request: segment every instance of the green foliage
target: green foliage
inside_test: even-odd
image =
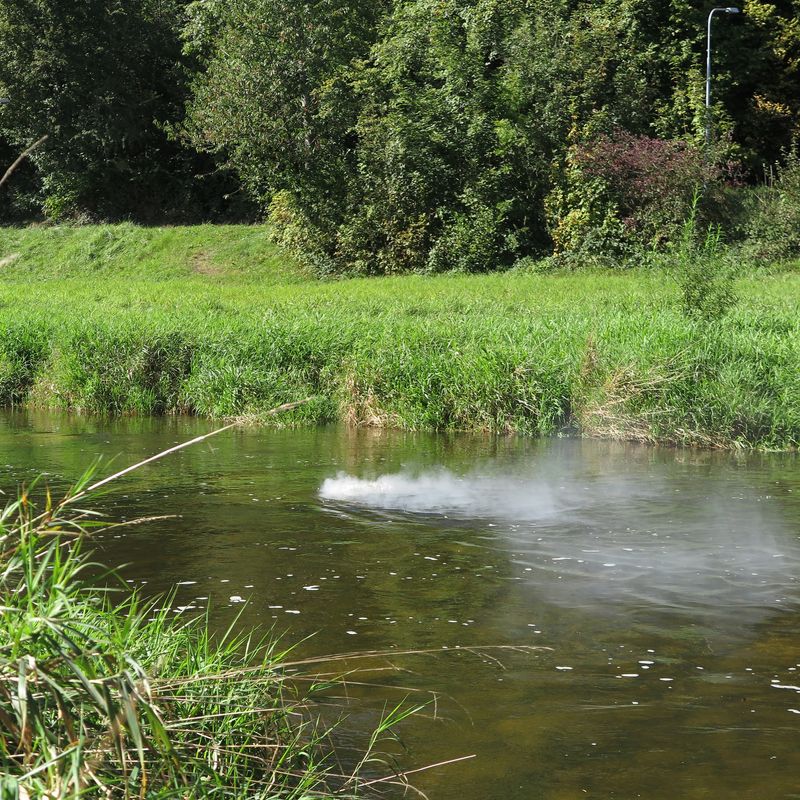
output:
[[[646,75],[652,51],[637,40],[635,3],[615,4],[613,13],[604,6],[550,2],[531,6],[519,0],[451,0],[446,3],[419,0],[398,6],[373,52],[368,67],[355,77],[360,99],[358,180],[354,185],[353,214],[340,231],[339,259],[359,272],[438,269],[486,270],[513,264],[520,256],[540,252],[549,246],[545,204],[559,175],[564,146],[577,126],[596,131],[619,123],[640,127],[649,96]],[[624,66],[619,65],[621,52],[630,54]]]
[[[638,251],[637,244],[630,228],[626,228],[618,207],[603,179],[599,175],[586,174],[577,161],[578,148],[571,148],[566,157],[560,181],[546,199],[545,206],[553,244],[555,260],[563,265],[605,266],[625,266]]]
[[[789,152],[785,165],[776,165],[768,176],[766,185],[753,190],[750,201],[751,207],[746,231],[747,237],[746,253],[752,257],[767,261],[780,261],[800,256],[800,153],[796,146]]]
[[[211,634],[207,618],[176,615],[169,597],[145,601],[111,573],[102,574],[99,585],[86,579],[99,569],[83,549],[92,532],[118,528],[81,507],[92,492],[121,477],[121,472],[91,485],[91,469],[58,502],[35,482],[0,509],[0,606],[4,615],[0,633],[0,796],[14,800],[21,798],[109,798],[155,800],[188,796],[194,798],[247,797],[256,800],[308,800],[359,796],[358,780],[365,767],[380,760],[374,750],[399,722],[422,708],[402,702],[382,717],[349,778],[332,756],[330,735],[308,705],[315,689],[337,684],[329,674],[322,678],[304,672],[304,661],[295,659],[287,671],[288,649],[280,650],[276,640],[228,631]],[[307,662],[319,666],[319,656]]]
[[[500,203],[495,207],[466,202],[465,211],[454,214],[445,226],[431,249],[428,259],[429,268],[436,273],[451,270],[466,272],[487,272],[497,268],[499,264],[508,263],[509,258],[517,253],[519,243],[514,235],[504,232],[505,218],[510,202]]]
[[[399,272],[487,271],[554,250],[568,263],[642,260],[644,251],[665,246],[684,220],[696,177],[706,186],[703,220],[727,222],[743,193],[726,185],[712,165],[741,164],[748,178],[760,175],[763,164],[779,161],[797,133],[800,110],[800,34],[793,3],[748,0],[741,14],[714,22],[713,158],[699,158],[705,123],[702,70],[707,6],[695,0],[674,0],[655,6],[642,0],[378,0],[316,0],[300,5],[284,0],[81,0],[0,0],[0,95],[10,95],[12,104],[0,107],[0,160],[7,162],[45,132],[50,138],[2,191],[2,217],[18,220],[38,211],[54,220],[133,217],[143,221],[263,213],[270,219],[276,238],[319,274],[387,274]],[[598,169],[606,154],[619,164],[648,149],[654,158],[631,171]],[[759,242],[767,237],[767,210],[750,227]],[[768,190],[754,210],[773,202]]]
[[[295,254],[320,277],[332,274],[337,271],[333,257],[326,250],[324,246],[325,237],[306,212],[302,211],[301,204],[290,190],[279,190],[272,195],[268,208],[268,217],[275,242],[283,247],[287,252]]]
[[[619,256],[626,246],[652,249],[670,240],[691,207],[698,186],[714,186],[720,177],[700,151],[682,142],[670,142],[643,136],[634,136],[618,129],[613,136],[601,136],[590,142],[572,148],[569,155],[568,192],[562,199],[562,208],[566,210],[565,219],[559,220],[553,236],[561,249],[599,250]],[[605,248],[598,248],[594,240],[598,231],[614,232]],[[713,194],[707,190],[702,199],[711,200]],[[693,213],[697,213],[697,202]]]
[[[698,236],[696,216],[700,196],[696,194],[692,207],[691,214],[684,224],[681,239],[670,253],[670,259],[676,272],[681,292],[681,306],[684,313],[691,319],[706,323],[720,320],[735,304],[737,299],[734,290],[734,274],[730,263],[721,246],[721,232],[718,226],[709,226],[702,237]]]
[[[137,215],[141,218],[176,217],[222,206],[223,200],[208,197],[209,186],[193,179],[195,171],[209,172],[214,165],[169,139],[163,124],[181,119],[187,90],[179,36],[185,0],[93,0],[44,2],[40,0],[0,0],[0,39],[3,43],[3,57],[0,61],[0,94],[11,99],[10,105],[0,107],[0,134],[9,145],[0,152],[17,154],[46,133],[49,141],[30,157],[36,169],[38,185],[19,186],[15,175],[13,193],[25,189],[45,215],[58,221],[87,214],[104,218]],[[220,195],[226,185],[222,180],[212,178],[213,187]]]
[[[654,8],[641,0],[596,3],[577,0],[547,0],[533,5],[522,0],[416,0],[350,8],[345,37],[342,8],[332,0],[297,9],[260,0],[240,0],[234,4],[193,3],[186,46],[203,57],[205,67],[196,79],[187,130],[196,145],[225,156],[267,211],[281,241],[320,273],[384,274],[411,271],[487,271],[554,248],[591,259],[629,258],[654,244],[661,246],[680,228],[696,184],[719,184],[697,149],[704,127],[701,62],[706,10],[696,3],[676,2]],[[794,52],[796,35],[785,11],[752,3],[753,16],[716,28],[715,139],[726,143],[715,158],[721,164],[735,157],[756,160],[774,144],[731,136],[743,126],[741,97],[748,95],[759,109],[800,109],[800,97],[788,81],[770,89],[776,98],[771,106],[763,99],[768,73],[781,53]],[[616,160],[641,158],[636,169],[607,174],[590,166],[608,142],[617,143]],[[736,48],[757,50],[756,70],[741,70]]]
[[[186,38],[186,52],[200,56],[204,68],[196,76],[184,132],[198,149],[223,154],[253,196],[266,208],[278,192],[288,192],[286,202],[273,209],[276,219],[287,226],[309,226],[309,236],[319,240],[313,247],[330,253],[334,226],[341,215],[344,193],[353,169],[353,130],[356,114],[352,90],[345,77],[353,61],[365,56],[376,32],[376,25],[389,3],[319,0],[301,5],[287,0],[233,0],[229,2],[191,3]]]

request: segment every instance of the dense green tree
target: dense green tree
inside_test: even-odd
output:
[[[341,229],[338,255],[342,263],[363,271],[438,268],[484,269],[509,263],[556,240],[556,245],[574,247],[592,230],[591,247],[619,247],[622,240],[663,241],[680,216],[676,198],[692,199],[691,172],[697,184],[708,181],[707,169],[696,168],[705,125],[703,58],[707,7],[677,0],[658,8],[642,0],[592,2],[571,0],[415,0],[399,4],[359,79],[358,166],[346,225]],[[800,102],[797,83],[774,75],[791,76],[797,68],[798,23],[791,7],[748,3],[754,15],[727,19],[715,29],[714,129],[717,159],[740,159],[753,171],[785,150],[795,133]],[[667,140],[659,152],[685,155],[666,172],[662,208],[645,189],[641,196],[650,198],[639,212],[619,203],[620,189],[578,167],[574,156],[592,143],[615,136],[618,129],[636,135],[643,152]],[[648,168],[632,178],[642,188]],[[717,202],[723,195],[714,191],[706,199]]]
[[[185,130],[197,148],[225,156],[252,195],[265,205],[274,202],[274,215],[291,216],[297,227],[309,227],[308,243],[312,249],[329,250],[335,226],[341,218],[347,184],[354,166],[356,108],[349,75],[353,64],[368,52],[383,13],[388,9],[389,0],[314,0],[299,3],[292,0],[208,0],[191,4],[186,36],[186,51],[199,57],[203,65],[196,78]]]
[[[45,133],[51,138],[3,191],[0,211],[26,213],[38,203],[52,216],[82,211],[101,216],[214,213],[227,206],[226,194],[253,199],[281,237],[319,269],[379,273],[407,270],[486,270],[555,249],[639,247],[667,241],[698,181],[709,185],[709,159],[701,154],[706,120],[703,89],[707,4],[694,0],[669,0],[659,5],[640,0],[161,0],[0,0],[0,92],[14,101],[0,109],[0,159],[7,160]],[[740,163],[745,179],[758,180],[765,165],[783,159],[800,132],[800,0],[745,0],[742,14],[715,21],[713,129],[717,164]],[[726,195],[706,191],[707,202]],[[599,159],[619,160],[599,169]]]
[[[502,81],[508,55],[508,36],[519,23],[522,4],[516,0],[481,0],[477,4],[454,0],[421,0],[398,7],[370,58],[354,78],[359,101],[357,171],[350,185],[348,222],[340,229],[337,254],[345,264],[360,271],[381,272],[409,269],[484,269],[510,259],[537,234],[528,223],[530,199],[524,154],[509,118],[509,98]]]
[[[646,129],[654,95],[646,77],[655,46],[642,41],[635,18],[641,2],[573,3],[563,0],[416,0],[397,9],[360,82],[359,167],[350,219],[341,233],[345,262],[367,272],[409,268],[486,270],[545,247],[548,242],[545,202],[563,165],[561,161],[569,142],[620,126]]]
[[[800,4],[794,0],[779,0],[769,3],[758,0],[744,0],[741,15],[717,17],[714,23],[713,112],[715,137],[728,141],[732,152],[757,173],[763,164],[782,157],[800,130]],[[641,25],[645,39],[657,45],[657,56],[652,63],[656,93],[651,111],[653,132],[663,137],[701,137],[705,120],[703,105],[707,14],[713,5],[695,0],[671,0],[666,5],[642,6]]]
[[[181,212],[191,201],[190,177],[197,165],[195,156],[169,139],[160,124],[181,118],[186,95],[186,81],[181,63],[182,0],[0,0],[0,94],[10,97],[11,104],[0,108],[0,133],[13,153],[47,133],[48,143],[31,156],[40,177],[39,200],[47,213],[55,217],[80,212],[106,217],[134,214]]]

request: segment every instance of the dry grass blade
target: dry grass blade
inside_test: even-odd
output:
[[[140,468],[181,450],[202,442],[236,427],[243,423],[237,420],[220,428],[187,441],[147,458],[92,484],[84,489],[62,501],[60,507],[71,505],[106,485]],[[314,397],[310,397],[299,401],[283,404],[268,411],[265,415],[274,415],[295,409],[310,402]]]
[[[394,776],[378,778],[365,781],[360,783],[361,788],[382,784],[389,783],[400,778],[404,779],[413,774],[417,774],[426,771],[470,760],[476,758],[478,754],[470,754],[472,755],[463,756],[442,761],[422,767],[404,771]]]

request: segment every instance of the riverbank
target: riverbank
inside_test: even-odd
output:
[[[287,417],[289,423],[341,422],[402,428],[533,434],[567,431],[583,435],[704,446],[794,449],[800,441],[800,271],[745,276],[737,282],[738,306],[720,322],[708,325],[688,320],[681,312],[676,281],[657,271],[421,276],[321,281],[312,278],[272,245],[264,228],[212,226],[164,229],[121,225],[0,230],[0,403],[126,414],[186,413],[211,416],[257,415],[282,402],[314,395],[317,399]]]

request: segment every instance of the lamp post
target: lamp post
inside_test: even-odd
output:
[[[707,29],[707,53],[706,76],[706,90],[705,97],[706,117],[705,140],[707,150],[711,142],[711,86],[712,64],[712,21],[715,13],[736,14],[740,13],[740,9],[736,7],[715,7],[710,12],[708,16]]]

